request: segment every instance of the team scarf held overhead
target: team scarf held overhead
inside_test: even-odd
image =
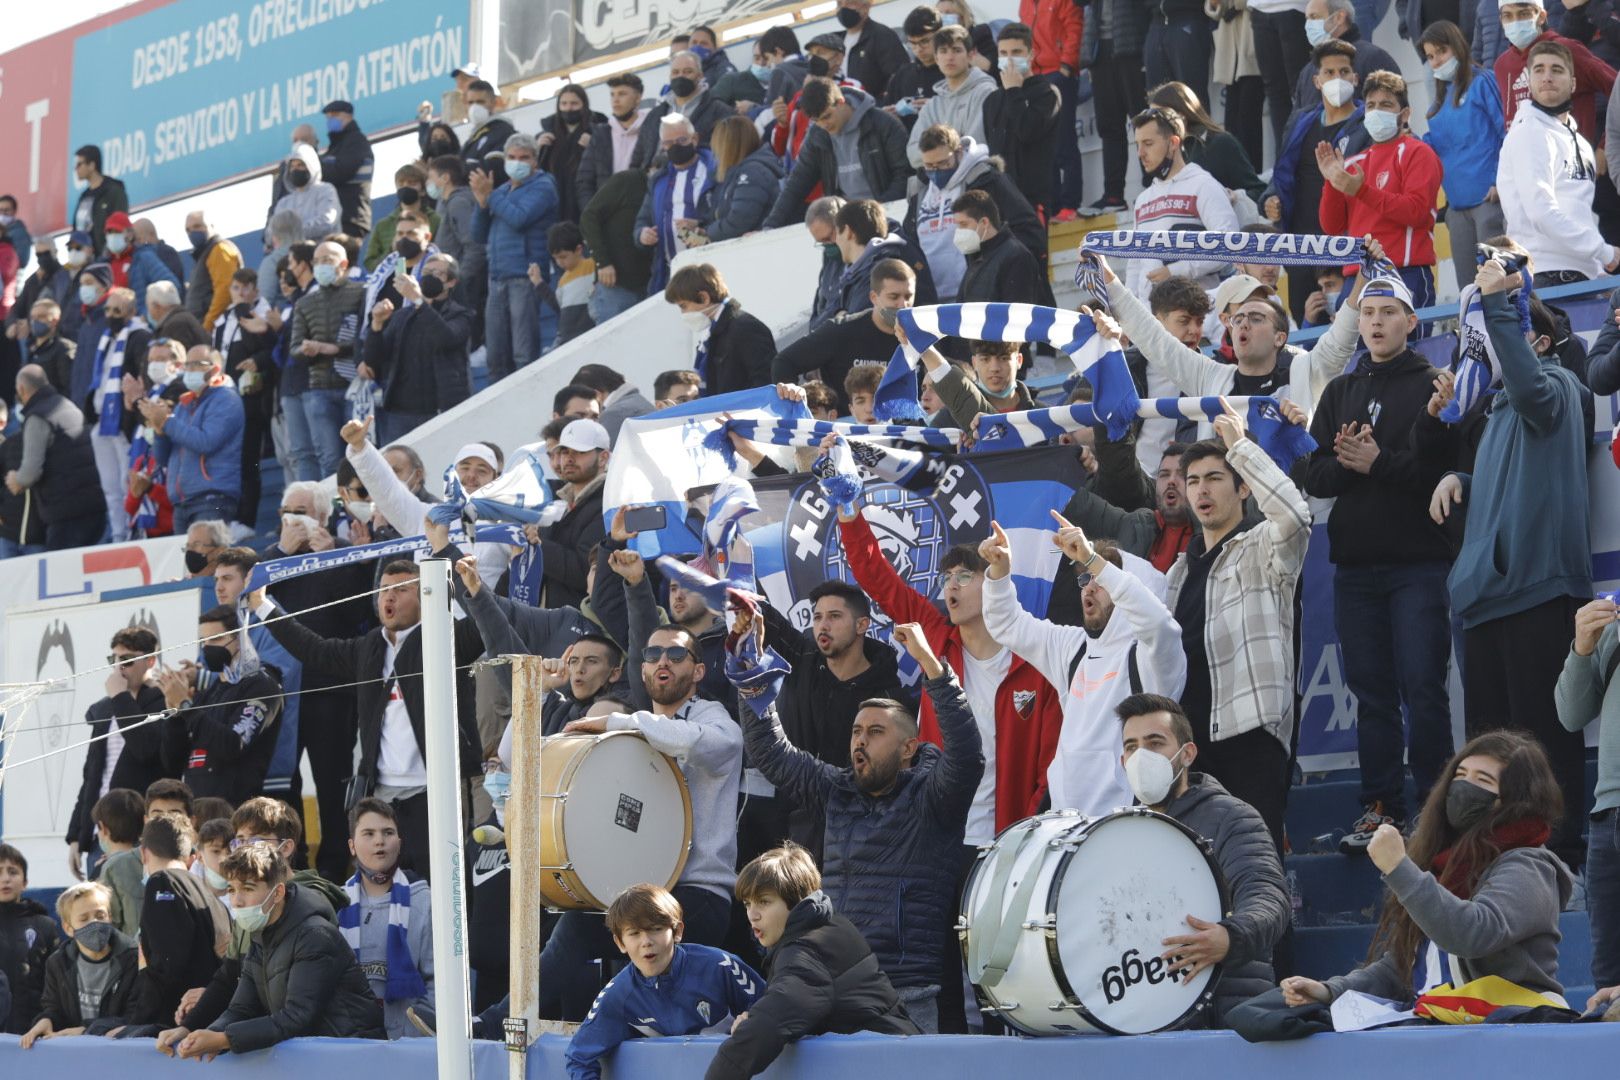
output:
[[[925,420],[917,396],[916,370],[921,354],[943,337],[1008,342],[1046,343],[1068,356],[1093,387],[1095,410],[1113,438],[1123,438],[1135,417],[1139,399],[1125,359],[1116,342],[1098,333],[1089,315],[1029,304],[993,303],[970,303],[901,309],[897,316],[905,331],[908,343],[896,349],[874,398],[874,412],[880,420]]]
[[[1037,446],[1066,434],[1093,427],[1098,421],[1090,404],[1080,404],[979,417],[975,450],[985,452]],[[1318,449],[1318,445],[1304,428],[1285,419],[1278,400],[1267,395],[1224,399],[1244,418],[1246,433],[1285,472],[1295,460]],[[1191,419],[1211,423],[1224,413],[1219,396],[1198,398],[1163,398],[1142,400],[1138,414],[1141,418]]]
[[[1453,371],[1455,376],[1454,397],[1441,411],[1438,419],[1447,424],[1456,424],[1481,397],[1500,381],[1501,366],[1487,330],[1482,296],[1476,283],[1468,283],[1462,290],[1459,302],[1459,352]],[[1521,334],[1531,331],[1529,301],[1533,291],[1533,280],[1527,267],[1516,272],[1521,284],[1512,296],[1519,315]]]
[[[297,576],[394,556],[412,556],[431,549],[431,545],[425,536],[414,536],[319,552],[308,552],[257,563],[250,573],[244,594]],[[522,526],[511,524],[478,526],[470,540],[513,546],[527,546],[527,540]],[[462,546],[469,542],[469,535],[453,527],[451,535],[451,542]]]

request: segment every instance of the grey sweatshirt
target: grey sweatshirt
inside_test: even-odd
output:
[[[999,88],[994,79],[979,69],[970,67],[965,81],[955,91],[950,88],[948,80],[942,80],[935,85],[935,95],[924,104],[911,131],[907,147],[908,156],[913,167],[922,168],[922,158],[919,144],[923,133],[934,124],[945,124],[962,136],[970,137],[982,144],[987,143],[984,115],[984,101]]]
[[[844,94],[852,109],[852,114],[837,134],[831,136],[841,192],[845,199],[874,198],[879,193],[872,191],[862,166],[860,151],[861,120],[875,105],[871,96],[846,89]]]
[[[1468,981],[1493,974],[1535,992],[1563,995],[1558,976],[1559,913],[1573,886],[1568,870],[1556,856],[1541,846],[1504,851],[1484,873],[1471,899],[1461,899],[1442,886],[1433,874],[1420,870],[1408,857],[1383,879],[1423,932],[1439,948],[1455,957]],[[1412,1001],[1415,995],[1409,980],[1401,980],[1392,954],[1386,952],[1378,960],[1348,974],[1325,980],[1334,999],[1350,989],[1396,1001]]]
[[[1611,693],[1616,683],[1605,681],[1604,676],[1620,643],[1620,624],[1611,624],[1603,630],[1592,655],[1584,657],[1577,655],[1571,650],[1555,688],[1555,701],[1560,721],[1569,731],[1580,731],[1596,719],[1603,718],[1599,736],[1598,773],[1593,810],[1597,812],[1620,807],[1620,694]]]
[[[406,935],[407,948],[427,988],[426,994],[414,1001],[386,1001],[387,971],[387,935],[391,902],[389,893],[379,897],[361,896],[360,944],[357,953],[357,959],[377,999],[384,1002],[385,1027],[389,1040],[417,1036],[422,1033],[407,1017],[406,1008],[414,1006],[431,1014],[434,1005],[433,980],[431,893],[429,881],[419,879],[412,882],[409,924]]]

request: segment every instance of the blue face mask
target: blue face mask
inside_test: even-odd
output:
[[[931,181],[941,192],[945,190],[956,171],[956,166],[944,169],[925,170]]]
[[[945,13],[940,16],[942,26],[950,26],[959,25],[961,20],[959,15],[951,13]]]
[[[183,383],[187,390],[193,392],[200,392],[206,385],[208,376],[206,372],[192,371],[185,371],[182,375]]]
[[[1370,109],[1364,113],[1363,125],[1369,136],[1376,142],[1386,142],[1397,134],[1400,126],[1398,115],[1384,110]]]
[[[340,132],[344,129],[345,123],[341,118],[334,116],[328,116],[326,123],[327,131],[331,134],[335,134]]]
[[[750,73],[760,82],[765,83],[770,79],[772,70],[769,66],[757,64],[750,64]]]
[[[93,305],[100,299],[101,293],[100,289],[93,285],[80,285],[78,292],[81,303],[87,306]]]
[[[1003,56],[998,59],[999,68],[1004,71],[1014,69],[1027,76],[1030,72],[1030,58],[1023,56]]]
[[[442,189],[435,183],[429,181],[426,186],[426,193],[429,199],[438,200],[442,194]]]
[[[1459,64],[1458,60],[1454,55],[1437,68],[1432,69],[1435,79],[1446,82],[1451,82],[1455,77]]]
[[[51,325],[40,320],[30,320],[30,330],[33,337],[40,338],[46,336],[52,329]]]
[[[503,771],[485,772],[483,780],[484,789],[491,799],[498,826],[504,829],[505,810],[510,794],[511,774]]]
[[[338,275],[337,268],[328,264],[316,264],[313,269],[313,274],[317,283],[322,286],[329,286],[337,280]]]
[[[527,161],[513,160],[506,163],[506,171],[509,178],[515,181],[521,182],[527,179],[533,172],[533,165]]]
[[[1513,46],[1522,49],[1526,48],[1541,35],[1542,31],[1538,18],[1528,18],[1503,23],[1503,32]]]
[[[1313,48],[1331,39],[1331,36],[1326,29],[1326,19],[1307,19],[1304,26],[1305,32],[1309,43]]]

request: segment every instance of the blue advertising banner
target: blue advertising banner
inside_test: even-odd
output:
[[[309,121],[325,137],[320,109],[334,98],[353,102],[361,129],[381,129],[409,121],[423,98],[436,100],[468,53],[469,4],[455,0],[179,0],[78,39],[74,46],[70,146],[93,144],[102,148],[104,173],[125,180],[132,204],[148,203],[277,162],[288,151],[292,127]],[[77,192],[69,190],[68,205],[76,203]]]

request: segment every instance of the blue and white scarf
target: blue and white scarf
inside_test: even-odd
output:
[[[97,434],[106,437],[117,436],[120,432],[124,409],[123,404],[122,379],[124,359],[129,337],[135,330],[145,330],[145,323],[139,316],[129,318],[124,327],[116,335],[109,329],[103,331],[98,343],[91,386],[93,391],[101,395]]]
[[[733,433],[754,443],[803,448],[818,447],[824,438],[829,434],[873,444],[884,442],[910,443],[942,450],[956,449],[961,443],[961,431],[900,424],[863,424],[801,418],[771,418],[750,417],[724,419],[719,428],[706,436],[704,445],[723,456],[731,467],[735,469],[737,458],[728,434]]]
[[[530,524],[538,523],[546,506],[553,498],[545,476],[545,458],[532,446],[524,446],[515,453],[505,472],[472,494],[465,492],[453,463],[446,468],[444,475],[445,498],[429,510],[428,516],[438,524],[453,524],[469,512],[477,519]]]
[[[390,891],[389,919],[386,934],[386,952],[387,974],[384,1001],[414,1001],[427,993],[426,985],[410,953],[408,942],[411,907],[411,885],[404,871],[396,867]],[[360,948],[363,890],[358,872],[344,886],[350,902],[337,913],[340,932],[358,957]]]
[[[403,257],[395,250],[390,250],[379,262],[377,266],[366,278],[366,292],[362,311],[364,317],[360,335],[362,340],[371,333],[370,313],[391,279],[399,272],[404,261]],[[424,248],[423,254],[414,268],[406,272],[419,284],[423,270],[429,258],[439,253],[439,249],[430,241]],[[402,308],[414,306],[413,302],[402,299]]]
[[[1066,433],[1087,429],[1098,422],[1092,406],[1081,404],[979,417],[976,451],[1008,450],[1039,445]],[[1315,451],[1318,445],[1305,428],[1284,419],[1277,399],[1265,396],[1226,398],[1227,402],[1243,416],[1247,433],[1285,472],[1301,456]],[[1220,397],[1147,399],[1141,402],[1138,415],[1143,418],[1191,419],[1212,422],[1223,413]]]
[[[847,439],[839,438],[831,449],[817,458],[811,469],[823,494],[836,505],[842,514],[853,514],[857,507],[857,501],[864,487],[864,481]]]
[[[1122,438],[1135,418],[1139,398],[1122,352],[1114,342],[1098,333],[1088,315],[1030,304],[970,303],[903,309],[897,315],[910,343],[896,350],[875,396],[874,411],[880,419],[922,419],[922,412],[917,400],[916,368],[920,354],[944,336],[1004,342],[1045,342],[1069,356],[1075,367],[1093,386],[1095,410],[1114,438]]]
[[[244,593],[294,577],[393,556],[412,556],[419,552],[430,550],[431,546],[425,535],[381,541],[365,545],[337,548],[328,551],[303,553],[257,563],[251,572]],[[477,526],[473,540],[512,546],[525,546],[527,542],[523,527],[512,524]],[[467,534],[455,528],[451,535],[452,541],[464,547],[468,542]]]
[[[1487,331],[1482,298],[1477,284],[1469,283],[1462,290],[1459,303],[1459,349],[1457,359],[1452,369],[1455,375],[1455,395],[1440,413],[1439,419],[1446,424],[1456,424],[1481,397],[1499,382],[1501,369],[1494,346]],[[1533,281],[1528,268],[1519,272],[1520,286],[1512,296],[1520,317],[1521,334],[1530,332],[1529,300],[1533,290]]]

